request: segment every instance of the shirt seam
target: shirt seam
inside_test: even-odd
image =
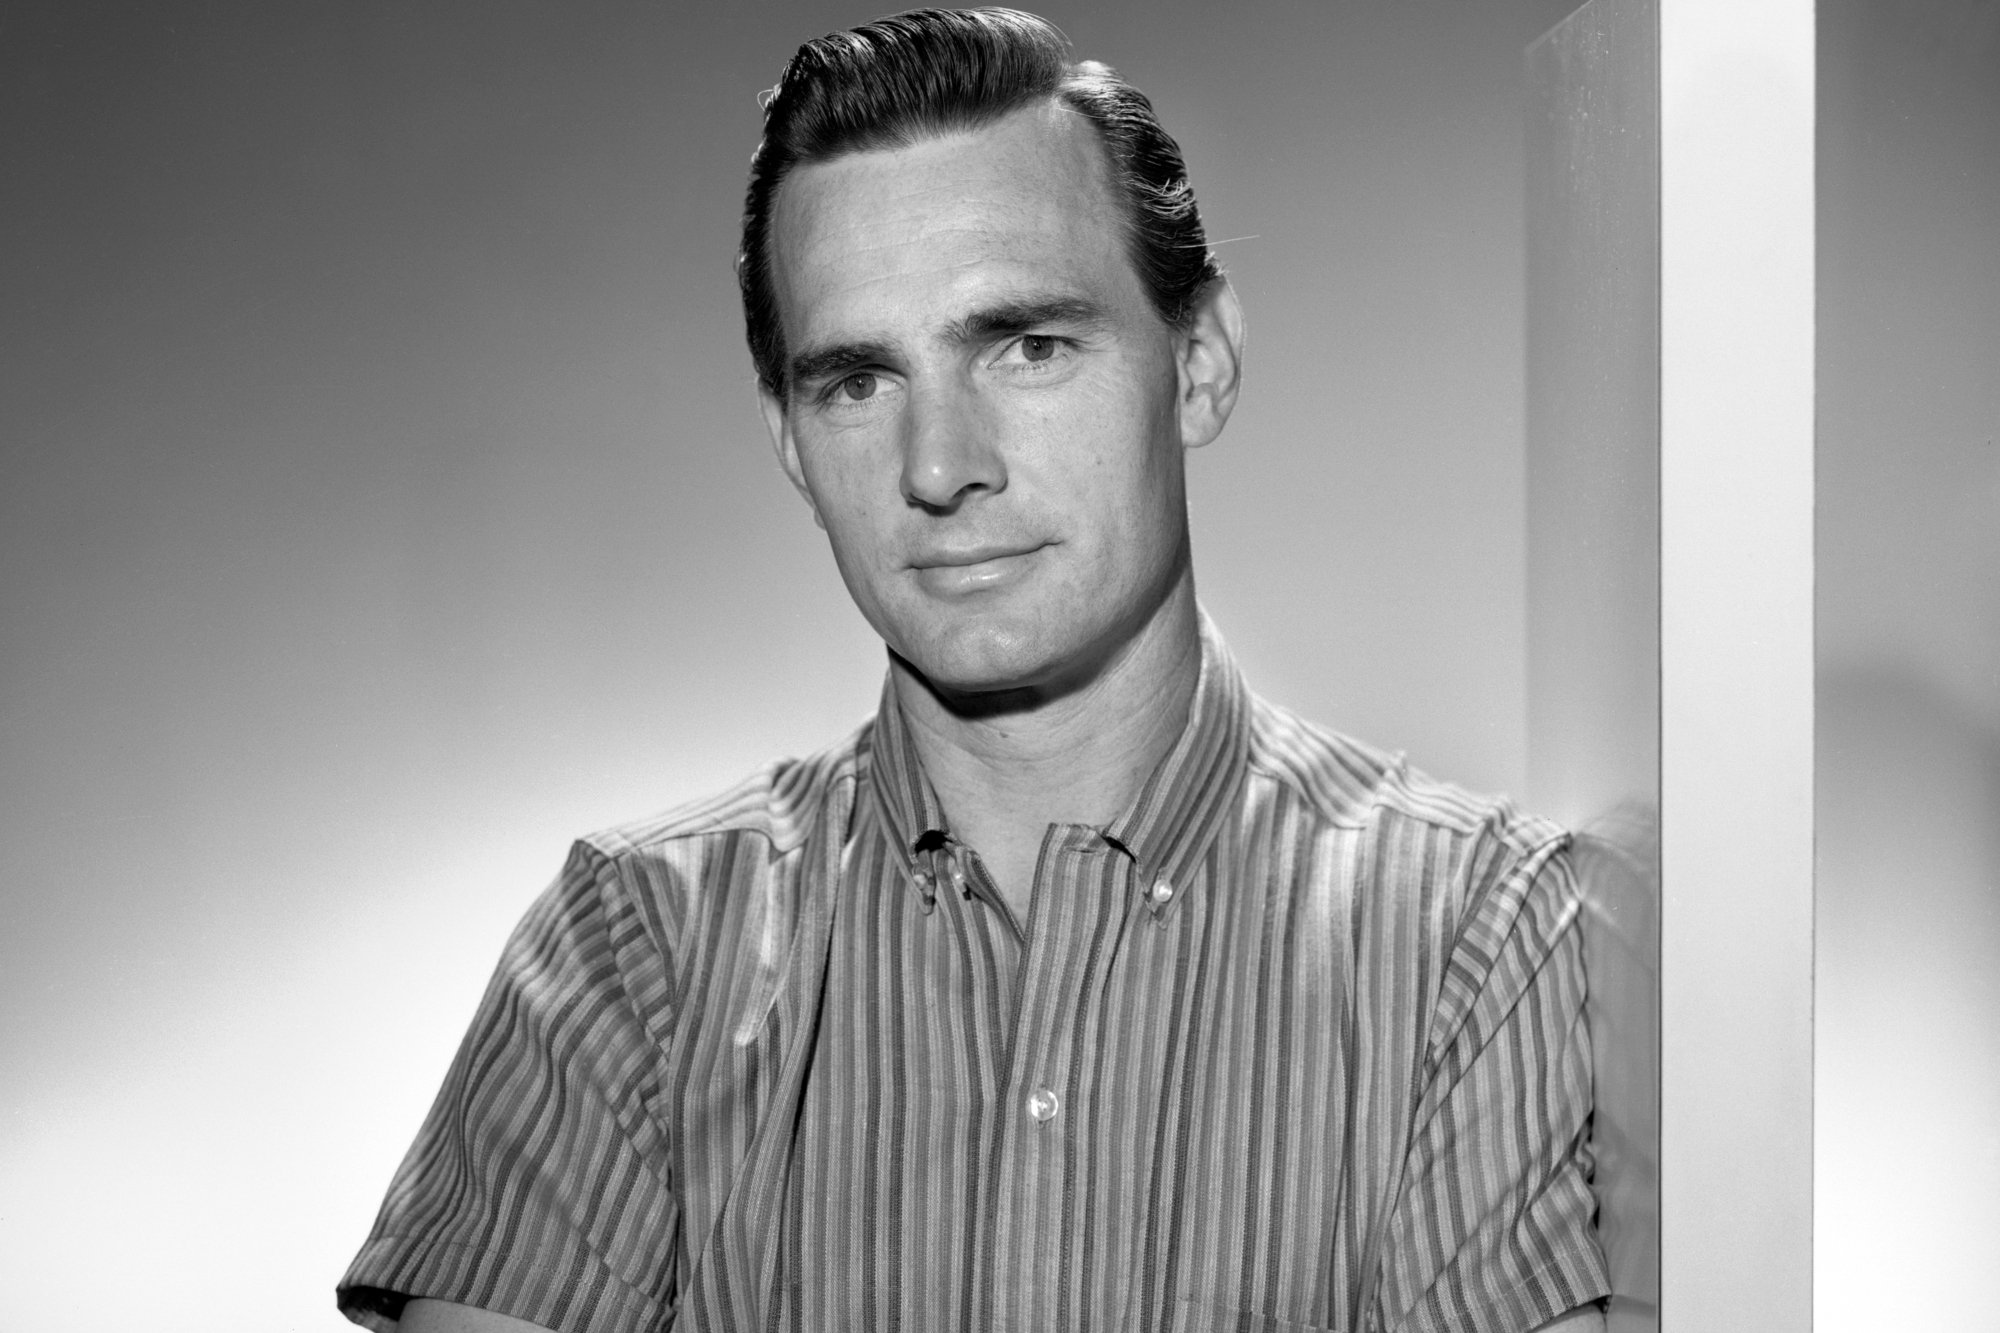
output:
[[[810,824],[823,816],[837,782],[856,770],[860,750],[870,744],[876,721],[872,716],[840,740],[808,755],[774,760],[721,791],[686,801],[660,812],[591,831],[576,839],[614,862],[664,846],[711,836],[754,835],[763,839],[775,857],[794,851],[810,839]],[[780,838],[772,826],[776,778],[787,768],[816,770],[802,788],[820,788],[819,797],[799,807],[806,812],[793,839]],[[733,800],[748,804],[754,795],[754,806],[733,815],[728,807]],[[644,832],[634,837],[635,827]]]

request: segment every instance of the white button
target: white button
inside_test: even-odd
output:
[[[1038,1088],[1030,1095],[1027,1102],[1028,1111],[1035,1120],[1045,1122],[1055,1117],[1060,1109],[1059,1100],[1054,1092],[1045,1088]]]
[[[1162,876],[1154,882],[1151,891],[1151,896],[1153,901],[1158,904],[1164,904],[1170,900],[1173,894],[1173,885],[1167,877]]]

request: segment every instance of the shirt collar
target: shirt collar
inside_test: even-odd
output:
[[[1184,732],[1123,814],[1102,828],[1105,839],[1132,857],[1139,871],[1137,882],[1156,915],[1169,910],[1195,881],[1202,861],[1235,805],[1245,776],[1250,734],[1251,695],[1230,653],[1204,611],[1200,617],[1200,671]],[[875,800],[904,876],[918,892],[928,897],[930,869],[918,858],[943,845],[950,835],[940,803],[924,773],[891,679],[886,680],[869,744],[868,767]]]
[[[870,784],[887,833],[905,876],[928,896],[927,886],[917,876],[917,855],[939,845],[948,834],[941,806],[924,772],[897,698],[892,671],[885,680],[867,751]]]

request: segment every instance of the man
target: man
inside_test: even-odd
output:
[[[1556,829],[1438,783],[1253,698],[1194,599],[1182,455],[1219,435],[1237,398],[1243,318],[1208,253],[1178,154],[1140,95],[1032,16],[994,11],[912,13],[805,45],[769,101],[746,210],[740,277],[765,417],[785,470],[826,532],[847,588],[889,649],[889,675],[874,722],[826,753],[784,764],[705,804],[585,839],[514,937],[450,1076],[340,1293],[344,1310],[370,1327],[410,1329],[1478,1329],[1601,1327],[1585,1133],[1591,1101],[1575,896]]]

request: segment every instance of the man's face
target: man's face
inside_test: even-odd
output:
[[[1189,339],[1158,319],[1126,254],[1123,219],[1093,127],[1053,101],[975,131],[797,168],[780,187],[772,221],[772,266],[792,372],[787,401],[764,406],[786,470],[812,504],[856,604],[889,646],[940,688],[956,693],[1057,686],[1092,675],[1156,613],[1190,572],[1182,451],[1213,436],[1204,411],[1188,412]]]

